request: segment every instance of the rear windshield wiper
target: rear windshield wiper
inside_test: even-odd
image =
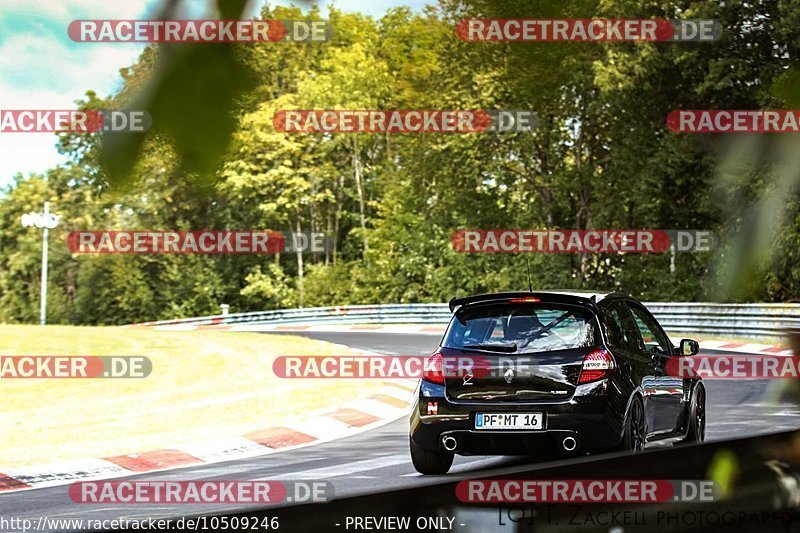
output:
[[[505,353],[512,353],[517,351],[517,345],[514,343],[498,344],[473,344],[465,345],[461,348],[468,349],[490,351],[495,351]]]

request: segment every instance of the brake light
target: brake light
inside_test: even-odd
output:
[[[523,298],[518,298],[510,299],[509,302],[512,303],[536,303],[540,302],[540,299],[533,297],[525,297]]]
[[[444,385],[445,382],[444,377],[442,353],[436,352],[427,358],[424,365],[422,379],[434,383]]]
[[[599,349],[591,352],[585,357],[582,366],[579,379],[578,384],[593,382],[610,376],[615,367],[614,359],[608,351],[603,349]]]

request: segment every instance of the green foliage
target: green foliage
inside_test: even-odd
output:
[[[267,272],[262,272],[261,266],[257,265],[245,278],[246,286],[239,292],[249,300],[258,305],[264,305],[270,308],[289,308],[297,306],[297,294],[288,277],[279,264],[271,263],[267,265]]]

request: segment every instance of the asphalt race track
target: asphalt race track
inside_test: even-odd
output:
[[[411,465],[407,447],[407,420],[401,419],[377,429],[335,441],[258,457],[133,476],[127,479],[167,480],[225,479],[234,480],[326,480],[332,482],[337,496],[352,495],[425,484],[438,478],[418,476]],[[707,440],[722,440],[800,428],[800,408],[795,401],[777,398],[770,390],[771,380],[707,380]],[[41,515],[50,518],[90,518],[94,519],[175,517],[203,513],[218,513],[246,508],[215,505],[190,505],[172,506],[160,504],[151,507],[139,505],[89,505],[72,503],[67,494],[67,485],[0,494],[0,516],[38,519]],[[349,333],[292,333],[386,354],[418,355],[431,353],[439,341],[439,336],[377,333]],[[527,464],[525,459],[496,457],[457,457],[449,477],[480,477],[490,474],[513,471],[518,465]],[[282,524],[284,530],[292,529]]]

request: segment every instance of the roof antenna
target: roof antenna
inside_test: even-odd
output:
[[[529,256],[526,255],[526,264],[528,277],[529,287],[529,292],[533,293],[532,289],[532,285],[530,269],[529,260]]]

